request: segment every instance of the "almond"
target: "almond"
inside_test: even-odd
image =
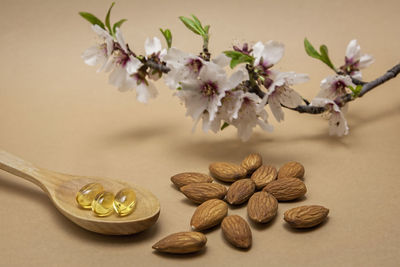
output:
[[[224,201],[217,199],[212,199],[206,201],[199,206],[195,211],[191,219],[191,226],[193,230],[199,231],[207,229],[220,224],[223,219],[228,213],[228,205]]]
[[[254,221],[260,223],[267,223],[276,216],[278,208],[278,202],[274,196],[265,191],[261,191],[256,193],[250,198],[247,206],[247,210],[249,218]]]
[[[279,169],[278,175],[278,179],[282,178],[291,177],[300,178],[300,179],[304,177],[305,171],[304,167],[301,163],[293,161],[285,164]]]
[[[230,204],[234,205],[238,205],[243,203],[247,201],[255,191],[255,186],[254,182],[250,179],[242,179],[233,183],[229,188],[227,192],[226,199],[226,201]]]
[[[294,208],[287,210],[284,214],[284,219],[291,227],[296,228],[309,228],[317,225],[324,221],[327,216],[330,210],[322,206],[316,205],[309,205],[307,206],[302,206]]]
[[[296,199],[302,197],[307,191],[305,184],[299,179],[297,178],[286,178],[282,179],[278,179],[271,182],[266,185],[263,189],[263,191],[266,191],[270,193],[279,201],[287,201]]]
[[[200,250],[206,245],[207,239],[205,235],[199,232],[178,232],[180,233],[175,233],[168,236],[162,239],[152,246],[152,248],[160,252],[163,252],[177,254],[183,254],[196,252]]]
[[[227,191],[226,187],[220,184],[214,183],[192,183],[194,184],[189,184],[184,186],[180,188],[181,192],[188,198],[194,202],[197,203],[202,203],[210,199],[222,199],[226,196]]]
[[[242,161],[241,166],[245,169],[246,169],[248,174],[250,174],[252,173],[262,165],[262,159],[261,155],[254,153],[253,153],[249,155]]]
[[[266,186],[268,183],[276,179],[277,177],[277,171],[275,167],[271,165],[262,165],[252,174],[251,178],[255,184],[257,189],[259,190]]]
[[[241,217],[237,215],[232,215],[224,218],[221,225],[222,231],[225,237],[230,243],[236,247],[241,248],[250,248],[252,241],[252,234],[249,226],[247,222]]]
[[[180,173],[175,175],[171,177],[171,181],[179,188],[186,185],[193,183],[209,183],[213,182],[213,179],[209,175],[201,173],[193,172],[183,172],[185,173]]]
[[[225,182],[233,182],[237,180],[245,177],[247,173],[247,170],[240,166],[232,163],[222,162],[214,162],[209,165],[209,170],[210,172],[213,177]]]

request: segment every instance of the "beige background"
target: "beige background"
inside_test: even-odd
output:
[[[158,223],[146,232],[134,236],[109,237],[91,233],[81,229],[63,217],[40,190],[32,184],[0,171],[0,266],[175,266],[179,264],[201,266],[398,266],[400,259],[399,160],[400,78],[393,80],[351,104],[348,116],[350,135],[344,138],[328,137],[328,123],[318,116],[299,114],[287,111],[284,123],[278,124],[271,118],[276,130],[271,134],[257,131],[248,143],[238,141],[234,128],[218,134],[191,133],[192,121],[184,115],[185,110],[162,82],[158,82],[159,97],[146,106],[137,102],[134,93],[121,93],[107,83],[107,74],[96,74],[95,69],[85,65],[80,58],[81,53],[95,41],[90,26],[77,15],[78,11],[89,11],[103,17],[111,1],[1,1],[0,13],[1,36],[0,87],[0,147],[44,167],[67,173],[119,178],[148,188],[159,197],[162,207]],[[252,1],[118,1],[111,19],[128,18],[123,28],[126,39],[136,51],[142,52],[146,36],[159,36],[158,27],[170,27],[174,37],[174,46],[196,53],[201,45],[200,39],[184,28],[176,17],[193,13],[211,26],[210,51],[215,54],[230,47],[236,41],[280,40],[286,44],[286,55],[277,68],[311,74],[311,81],[295,88],[309,99],[314,96],[323,77],[331,74],[328,68],[304,54],[302,41],[306,35],[313,44],[327,43],[333,61],[338,65],[342,63],[347,42],[356,37],[362,46],[362,50],[375,56],[376,62],[363,73],[366,80],[374,79],[399,62],[400,29],[398,25],[400,8],[399,1]],[[209,162],[219,160],[238,162],[249,152],[261,152],[265,162],[279,166],[288,160],[298,160],[306,166],[305,181],[309,190],[307,197],[300,202],[280,204],[277,219],[263,227],[252,225],[254,245],[249,251],[236,250],[224,241],[219,228],[207,233],[207,249],[202,253],[188,257],[163,256],[152,252],[151,245],[166,235],[178,231],[189,230],[189,220],[195,208],[170,183],[169,176],[182,171],[206,172]],[[287,229],[282,219],[284,211],[299,204],[321,204],[331,209],[329,220],[321,227],[305,233]],[[241,207],[228,212],[246,216],[246,209]]]

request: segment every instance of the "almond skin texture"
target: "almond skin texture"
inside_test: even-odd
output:
[[[276,216],[278,208],[278,202],[273,195],[268,193],[269,192],[261,191],[256,193],[250,198],[247,206],[247,210],[249,218],[255,222],[260,223],[266,223],[272,220]]]
[[[178,232],[180,233],[175,233],[168,236],[162,239],[152,246],[152,248],[160,252],[170,253],[177,254],[184,254],[196,252],[201,250],[205,246],[207,239],[205,235],[199,232]]]
[[[278,175],[278,179],[283,178],[289,177],[300,178],[300,179],[304,177],[305,171],[304,166],[300,163],[292,161],[285,164],[279,169]]]
[[[209,165],[209,170],[210,172],[213,177],[225,182],[233,182],[237,180],[245,177],[247,173],[247,170],[240,166],[232,163],[222,162],[214,162]]]
[[[195,211],[191,219],[191,226],[193,230],[198,231],[204,230],[220,224],[223,219],[228,213],[228,205],[224,201],[217,199],[212,199],[207,201],[206,201],[199,206]]]
[[[291,227],[296,228],[309,228],[317,225],[324,221],[327,216],[330,210],[322,206],[316,205],[309,205],[307,206],[302,206],[294,208],[287,210],[284,214],[284,219]]]
[[[194,172],[183,172],[185,173],[180,173],[175,175],[171,177],[171,181],[179,188],[186,185],[193,183],[209,183],[213,182],[213,178],[208,175],[200,173]]]
[[[229,242],[236,247],[241,248],[250,248],[252,241],[252,234],[249,226],[247,222],[241,217],[237,215],[232,215],[224,218],[221,225],[222,231],[225,238]]]
[[[238,205],[243,203],[247,201],[255,191],[255,186],[254,182],[250,179],[242,179],[233,183],[229,188],[227,192],[226,199],[227,202],[232,205]]]
[[[296,199],[301,197],[304,196],[307,191],[305,184],[299,179],[297,178],[284,178],[282,179],[278,179],[271,182],[266,185],[263,189],[263,191],[266,191],[270,193],[279,201],[288,201]]]
[[[252,173],[262,165],[262,159],[261,155],[254,153],[253,153],[249,155],[242,161],[241,166],[245,169],[247,170],[247,174],[251,174]]]
[[[226,196],[227,191],[226,187],[220,184],[214,183],[194,183],[192,184],[186,185],[180,188],[181,192],[188,198],[194,202],[197,203],[202,203],[210,199],[222,199]]]
[[[277,170],[274,166],[268,165],[262,165],[252,174],[251,179],[256,184],[256,188],[259,190],[266,186],[268,183],[276,179],[277,177]]]

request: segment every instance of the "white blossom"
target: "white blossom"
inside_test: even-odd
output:
[[[114,41],[112,36],[106,31],[96,24],[91,27],[100,39],[100,43],[93,46],[84,51],[82,55],[84,62],[88,65],[92,66],[101,65],[97,72],[103,71],[105,67],[107,62],[112,54]]]
[[[125,91],[135,89],[138,102],[147,103],[150,98],[155,98],[158,94],[157,90],[153,84],[146,80],[145,73],[141,72],[140,69],[143,65],[140,60],[133,56],[128,49],[123,37],[121,30],[117,27],[115,36],[120,49],[115,51],[113,54],[112,64],[114,68],[110,75],[109,80],[110,83],[118,87],[120,91]],[[152,42],[149,38],[150,41],[146,42],[145,46],[146,52],[152,52],[151,55],[157,48],[157,40],[153,39]]]
[[[274,41],[268,41],[268,42],[264,44],[261,42],[257,42],[252,48],[253,50],[252,55],[255,59],[254,65],[256,66],[258,65],[262,66],[266,69],[267,69],[279,62],[282,57],[283,57],[284,51],[284,45],[281,43]]]
[[[332,76],[326,77],[326,78],[322,80],[320,86],[321,90],[319,92],[317,96],[319,98],[326,98],[331,100],[335,100],[337,97],[345,95],[345,94],[351,92],[346,88],[351,87],[355,88],[356,86],[352,81],[351,77],[347,75],[334,75]]]
[[[112,61],[108,64],[111,64],[114,68],[109,78],[109,83],[115,86],[122,91],[133,89],[135,82],[131,75],[135,74],[142,65],[140,61],[131,54],[129,53],[128,48],[124,40],[121,30],[118,27],[115,34],[117,42],[119,46],[122,50],[119,49],[114,51]]]
[[[166,63],[170,70],[166,76],[165,74],[165,81],[168,87],[175,90],[180,87],[180,83],[184,82],[188,80],[195,79],[199,74],[202,68],[206,62],[201,57],[197,56],[187,53],[175,48],[170,48],[166,54],[163,59]],[[217,71],[225,72],[222,68],[228,65],[231,59],[223,54],[221,54],[211,61],[220,67]]]
[[[268,131],[272,131],[273,127],[268,122],[268,115],[265,109],[265,101],[263,100],[255,94],[246,92],[240,95],[239,102],[240,107],[237,112],[232,118],[229,123],[236,127],[238,132],[238,137],[243,141],[247,141],[250,137],[253,131],[253,127],[260,126],[264,130]]]
[[[345,68],[347,68],[347,73],[348,73],[354,78],[361,79],[362,75],[360,69],[366,68],[367,67],[374,62],[374,58],[370,55],[366,54],[361,54],[361,50],[360,45],[358,45],[357,41],[358,40],[354,39],[349,42],[349,43],[346,50],[345,63],[344,69]]]
[[[290,108],[294,108],[302,104],[303,100],[300,94],[291,88],[292,85],[305,82],[309,80],[308,75],[304,74],[298,74],[294,72],[279,72],[271,69],[269,76],[272,82],[268,89],[267,98],[268,104],[274,116],[278,122],[284,119],[284,115],[283,110],[281,105],[283,105]]]
[[[345,118],[343,112],[336,103],[332,100],[325,98],[321,98],[317,97],[312,100],[311,105],[320,107],[324,107],[328,110],[327,111],[329,122],[329,134],[332,135],[342,136],[348,134],[349,130],[346,119]]]
[[[220,130],[223,121],[237,128],[239,138],[243,141],[247,141],[250,137],[253,131],[253,128],[258,125],[264,130],[269,131],[273,131],[273,126],[268,124],[268,115],[265,109],[265,102],[255,94],[241,91],[243,90],[231,90],[226,92],[225,96],[222,100],[222,104],[219,108],[215,118],[211,122],[208,112],[202,114],[203,124],[203,131],[208,132],[206,131],[210,130],[216,133]]]
[[[145,42],[145,48],[146,58],[149,59],[155,60],[157,62],[161,62],[165,55],[166,55],[167,51],[166,49],[162,49],[161,41],[156,37],[152,37],[154,38],[147,38]],[[162,77],[162,73],[159,71],[154,70],[152,73],[149,73],[149,78],[156,81],[157,80]]]
[[[211,122],[215,119],[219,106],[221,106],[221,99],[226,95],[226,91],[233,89],[243,81],[248,78],[245,72],[239,71],[235,72],[228,78],[225,72],[217,64],[210,62],[206,62],[202,67],[197,77],[190,80],[187,80],[181,83],[181,90],[178,90],[176,94],[184,103],[187,109],[187,113],[186,114],[194,119],[196,125],[200,119]],[[205,113],[208,113],[208,117],[201,116]]]

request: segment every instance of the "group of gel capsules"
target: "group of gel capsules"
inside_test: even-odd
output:
[[[91,209],[97,217],[98,216],[103,217],[111,215],[114,211],[120,216],[126,216],[130,214],[134,211],[136,204],[136,195],[133,189],[129,188],[125,188],[121,190],[114,196],[114,194],[110,192],[104,190],[103,186],[99,183],[89,183],[84,186],[77,192],[76,196],[76,200],[79,206],[84,209]]]

